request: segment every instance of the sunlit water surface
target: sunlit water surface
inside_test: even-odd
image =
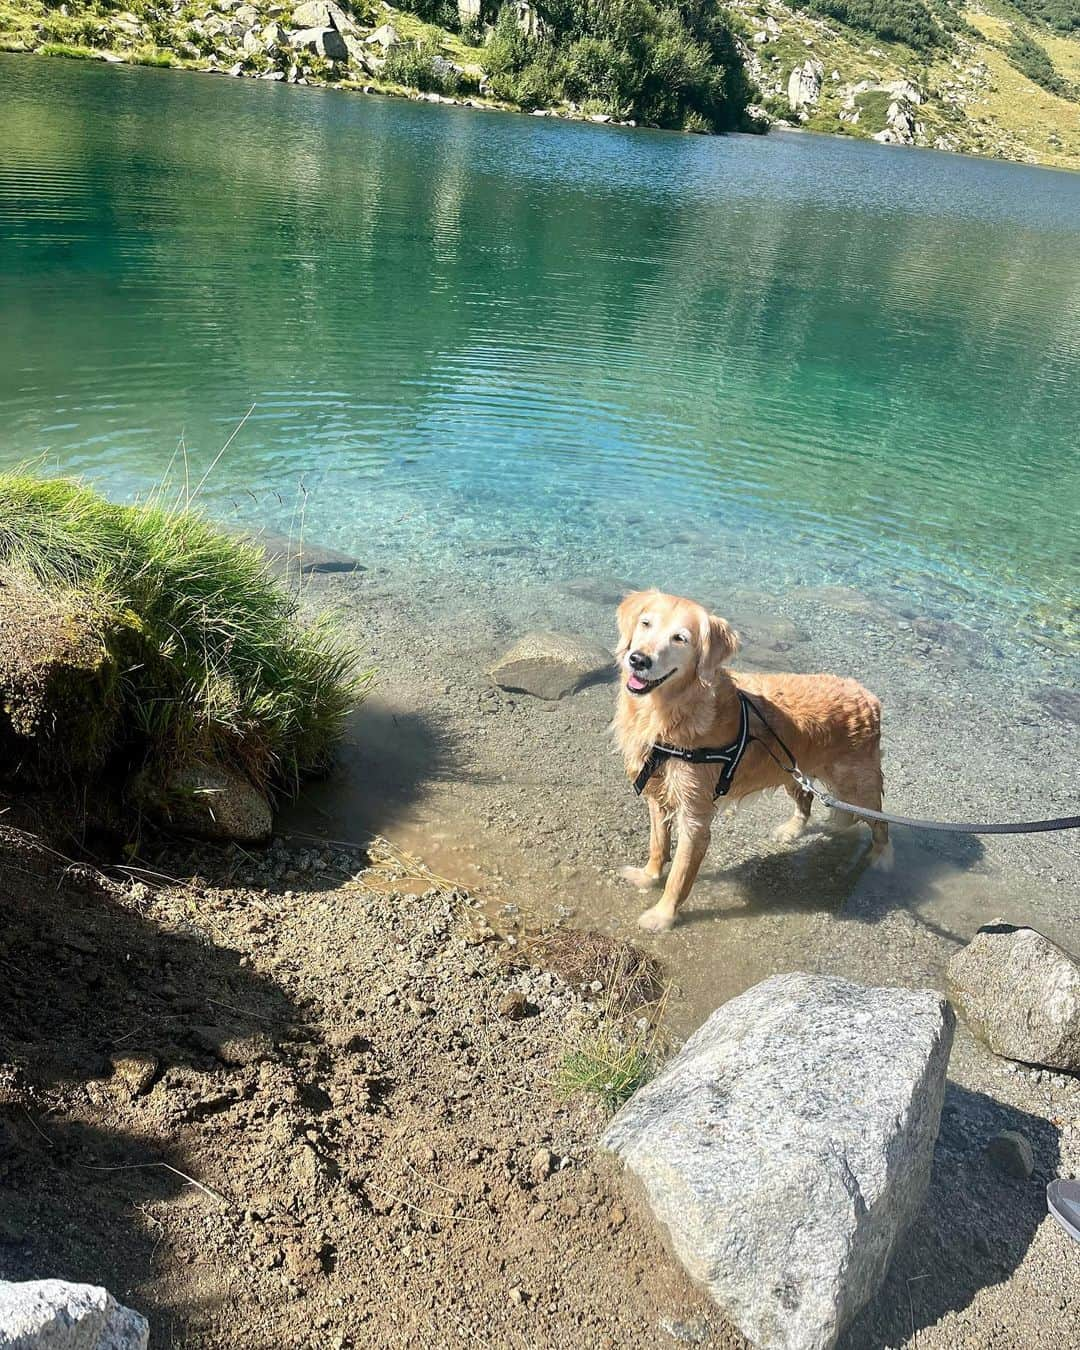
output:
[[[159,481],[181,436],[191,462],[204,467],[252,403],[256,408],[204,489],[211,510],[287,530],[305,493],[307,534],[358,556],[456,564],[480,542],[510,539],[573,573],[620,558],[691,589],[708,554],[737,559],[759,584],[843,581],[982,628],[991,613],[1015,660],[1055,662],[1074,634],[1080,407],[1080,176],[808,136],[710,139],[625,131],[148,70],[0,57],[0,394],[4,410],[0,460],[11,464],[38,456],[126,496]]]
[[[892,804],[919,814],[1039,815],[1075,811],[1078,446],[1080,422],[1080,176],[811,136],[707,139],[611,129],[243,81],[25,57],[0,57],[0,467],[38,459],[129,499],[163,481],[195,483],[252,407],[200,494],[220,520],[300,536],[363,561],[368,581],[360,621],[396,595],[425,640],[404,655],[380,622],[388,714],[365,709],[353,799],[331,786],[320,824],[355,831],[411,754],[411,792],[435,774],[425,708],[456,730],[448,800],[415,820],[418,844],[470,838],[471,880],[504,873],[515,898],[550,909],[569,895],[591,923],[631,923],[636,904],[600,877],[640,847],[637,809],[602,748],[608,697],[578,700],[543,735],[520,709],[521,733],[483,735],[475,704],[452,705],[457,678],[476,679],[497,647],[526,627],[564,626],[606,637],[619,582],[658,583],[740,611],[750,593],[806,630],[784,662],[860,675],[885,699]],[[979,846],[900,840],[901,878],[890,891],[846,879],[845,851],[811,847],[791,863],[763,857],[754,820],[730,846],[746,860],[733,872],[711,864],[694,897],[700,922],[672,936],[666,951],[691,985],[693,1018],[763,973],[806,963],[903,981],[939,978],[942,947],[997,912],[1032,920],[1067,938],[1079,907],[1061,883],[1075,862],[1063,838]],[[887,972],[879,954],[908,951],[906,934],[869,932],[857,959],[859,924],[903,911],[915,915],[931,946]],[[450,818],[498,821],[511,793],[522,823],[500,836]],[[402,698],[415,706],[411,750],[400,715]]]

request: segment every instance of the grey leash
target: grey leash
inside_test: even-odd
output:
[[[1080,828],[1080,816],[1074,816],[1023,822],[987,823],[959,822],[944,822],[891,814],[860,806],[840,800],[815,785],[799,767],[791,751],[768,722],[755,702],[743,695],[747,703],[773,738],[790,760],[790,765],[785,765],[760,738],[755,738],[780,767],[789,773],[802,790],[809,793],[830,808],[852,814],[866,820],[880,821],[925,830],[973,834],[1013,834],[1046,832]]]
[[[1010,834],[1035,833],[1080,828],[1080,816],[1065,817],[1025,822],[988,823],[956,822],[943,822],[920,818],[914,818],[877,811],[842,801],[819,788],[796,766],[788,771],[803,790],[809,792],[826,806],[870,820],[881,821],[924,830],[977,834]]]

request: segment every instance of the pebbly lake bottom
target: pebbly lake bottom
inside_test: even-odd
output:
[[[306,548],[305,605],[335,610],[377,672],[377,691],[355,714],[338,768],[284,813],[281,829],[352,841],[379,832],[478,895],[503,930],[560,922],[630,938],[660,958],[675,987],[666,1013],[674,1033],[685,1036],[721,1003],[769,974],[798,969],[887,984],[942,987],[947,959],[981,924],[997,919],[1030,924],[1075,951],[1080,945],[1080,868],[1072,835],[978,837],[893,829],[896,864],[888,874],[868,867],[868,832],[827,835],[817,806],[813,830],[794,846],[774,844],[768,833],[787,814],[787,800],[760,799],[718,819],[709,856],[674,931],[658,938],[640,933],[635,918],[650,902],[616,875],[623,863],[644,861],[647,815],[628,785],[608,734],[616,685],[600,684],[553,703],[495,688],[486,672],[511,643],[531,629],[571,632],[614,645],[614,604],[632,584],[674,584],[661,575],[562,575],[523,564],[519,550],[490,544],[446,569],[376,563],[367,568]],[[835,672],[859,678],[884,701],[886,807],[907,814],[949,819],[1026,819],[1072,812],[1077,788],[1075,695],[1014,658],[1006,637],[927,615],[898,597],[883,597],[846,585],[783,582],[772,590],[718,585],[714,577],[692,593],[735,622],[745,639],[734,668]]]

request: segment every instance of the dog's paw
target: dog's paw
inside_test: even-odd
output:
[[[775,841],[781,843],[790,843],[800,838],[806,830],[806,823],[802,817],[794,817],[777,826],[771,833],[771,838]]]
[[[674,915],[669,911],[658,906],[654,906],[641,914],[637,921],[638,927],[648,932],[658,933],[668,931],[674,923]]]
[[[655,888],[660,884],[660,877],[652,875],[644,867],[626,866],[618,870],[621,878],[629,882],[639,889],[644,890]]]
[[[892,872],[895,862],[893,845],[890,841],[882,846],[874,845],[871,850],[870,864],[874,871],[885,874]]]

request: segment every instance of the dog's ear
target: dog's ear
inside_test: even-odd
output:
[[[706,614],[702,617],[699,641],[698,675],[702,683],[708,685],[712,683],[720,666],[736,652],[740,644],[738,635],[727,621],[715,615]]]
[[[643,612],[658,593],[655,589],[632,592],[624,597],[617,609],[617,620],[619,636],[618,656],[624,655],[628,649],[634,631]]]

